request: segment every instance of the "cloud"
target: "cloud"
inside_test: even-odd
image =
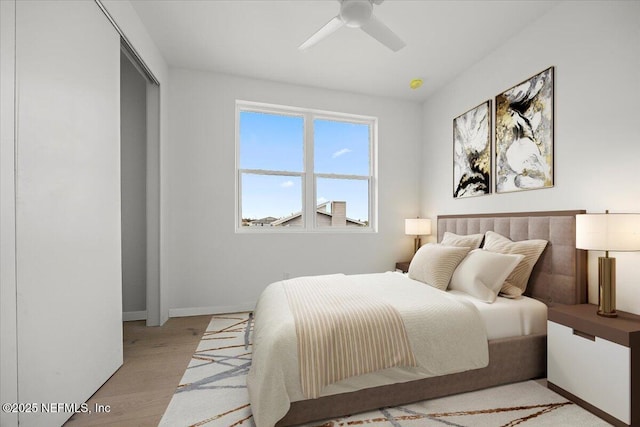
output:
[[[332,158],[336,158],[350,152],[352,152],[353,151],[347,148],[343,148],[343,149],[337,151],[332,154]]]
[[[286,188],[293,187],[294,185],[293,181],[289,180],[280,184],[281,187]]]

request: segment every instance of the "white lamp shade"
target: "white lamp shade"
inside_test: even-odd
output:
[[[640,214],[581,214],[576,216],[576,247],[580,249],[608,251],[640,251]]]
[[[405,219],[405,234],[418,236],[423,235],[427,235],[431,234],[431,220],[426,218],[413,218],[411,219]]]

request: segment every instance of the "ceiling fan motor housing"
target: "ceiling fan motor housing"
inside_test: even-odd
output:
[[[374,5],[379,5],[385,0],[339,0],[340,4],[340,13],[313,34],[297,48],[303,51],[316,44],[344,26],[355,28],[359,28],[394,52],[396,52],[401,49],[406,45],[397,35],[382,22],[375,17],[372,13]]]
[[[359,28],[369,20],[372,14],[373,5],[370,0],[343,0],[341,4],[340,17],[342,19],[346,26],[353,28]]]

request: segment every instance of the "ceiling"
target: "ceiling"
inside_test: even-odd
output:
[[[487,55],[557,4],[559,0],[496,0],[492,1],[476,0],[387,0],[374,8],[374,14],[406,42],[407,46],[395,54],[359,29],[342,28],[306,52],[298,51],[297,46],[339,13],[339,2],[331,0],[132,0],[132,4],[170,67],[204,70],[281,82],[373,95],[398,98],[421,102],[479,60]],[[409,81],[421,77],[425,84],[418,90],[409,89]]]

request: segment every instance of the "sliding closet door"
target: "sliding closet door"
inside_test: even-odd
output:
[[[20,402],[81,404],[94,393],[122,363],[121,285],[119,77],[120,45],[119,36],[93,1],[18,1],[16,7],[17,143],[16,210],[18,393]],[[57,407],[55,413],[20,414],[20,425],[58,426],[72,415],[72,408]]]
[[[15,2],[0,1],[0,402],[17,402],[17,396],[16,297],[15,221],[15,100],[14,96],[15,82]],[[0,426],[12,427],[17,426],[17,414],[0,410]]]

